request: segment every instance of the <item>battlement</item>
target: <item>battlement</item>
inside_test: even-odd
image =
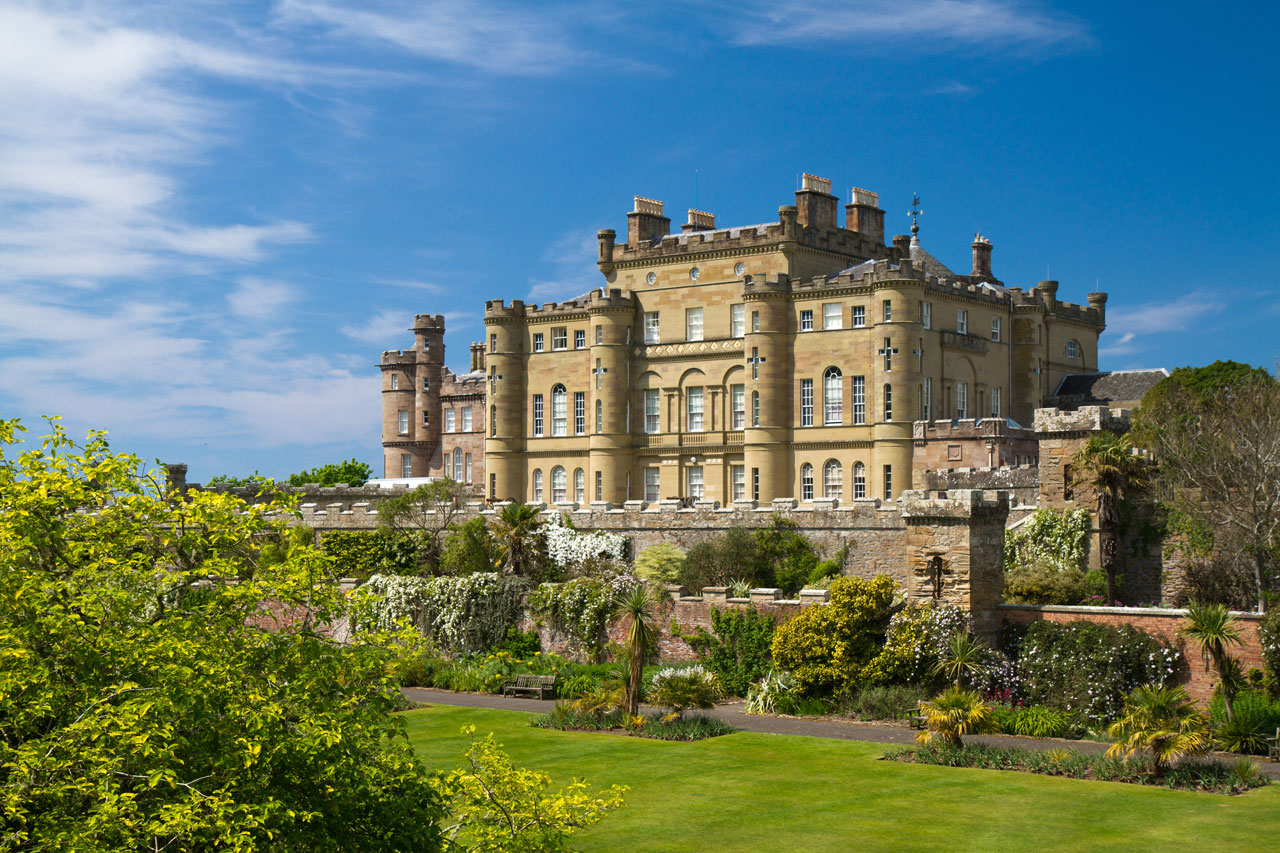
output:
[[[1041,408],[1036,410],[1034,416],[1034,428],[1039,434],[1108,431],[1125,432],[1131,427],[1131,412],[1127,409],[1112,409],[1106,406],[1085,406],[1075,411],[1066,411],[1056,408]]]
[[[431,315],[427,314],[420,314],[415,316],[414,320],[413,331],[418,332],[436,332],[443,333],[445,329],[445,320],[444,315],[440,314]]]
[[[581,297],[560,302],[548,302],[541,305],[527,305],[516,299],[508,308],[501,299],[486,301],[485,320],[511,320],[524,321],[558,319],[590,312],[612,310],[634,310],[636,306],[635,299],[624,294],[620,288],[607,289],[599,288]]]
[[[1004,418],[980,418],[951,420],[917,421],[913,422],[913,438],[924,440],[951,440],[1004,437],[1011,438],[1034,438],[1035,430],[1020,426]]]
[[[523,319],[526,315],[526,306],[522,300],[513,300],[508,307],[503,299],[497,300],[486,300],[485,305],[485,320],[502,320]]]
[[[382,353],[380,366],[386,367],[410,364],[416,364],[419,355],[418,351],[410,349],[411,350],[389,350]]]

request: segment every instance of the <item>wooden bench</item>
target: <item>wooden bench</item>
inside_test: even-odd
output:
[[[1268,760],[1280,761],[1280,727],[1278,727],[1274,736],[1267,738],[1268,748],[1267,756]]]
[[[911,729],[925,729],[927,718],[924,713],[924,709],[920,706],[916,706],[915,708],[911,709],[906,712],[906,718]]]
[[[502,696],[528,694],[536,694],[539,699],[555,698],[556,676],[546,675],[520,674],[516,676],[515,680],[505,682],[502,687]]]

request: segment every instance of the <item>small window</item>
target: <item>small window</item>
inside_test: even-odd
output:
[[[759,392],[753,390],[752,395],[752,427],[758,427],[760,423],[760,413]]]
[[[922,327],[925,329],[931,329],[931,303],[925,302],[921,302],[920,305]]]
[[[491,404],[489,411],[489,415],[490,437],[497,437],[497,425],[496,406]]]
[[[843,415],[843,392],[842,373],[837,367],[830,367],[824,373],[824,425],[838,425],[842,423]]]
[[[582,329],[578,329],[574,331],[574,349],[582,349],[586,347],[586,332]]]
[[[660,335],[659,312],[645,312],[644,317],[644,342],[647,344],[660,342]]]
[[[464,473],[463,468],[464,464],[463,451],[459,448],[455,448],[452,453],[452,459],[453,461],[451,478],[456,482],[463,482]]]
[[[931,377],[925,377],[922,384],[921,393],[921,402],[920,411],[922,420],[931,421],[931,409],[932,381]]]
[[[397,413],[397,417],[398,433],[402,435],[409,433],[409,414],[407,410],[399,410]]]
[[[857,499],[866,497],[865,467],[862,462],[857,462],[853,467],[853,497]]]
[[[400,476],[403,478],[408,478],[412,477],[412,458],[410,454],[406,453],[402,453],[400,458],[401,468]]]
[[[731,407],[731,429],[740,430],[745,428],[746,413],[745,396],[745,387],[741,384],[735,384],[730,387]]]
[[[644,401],[644,428],[646,433],[654,434],[660,431],[660,394],[659,389],[645,389],[643,397]]]
[[[892,465],[885,465],[883,469],[884,489],[884,498],[887,500],[892,499],[893,488],[892,479]]]
[[[731,500],[740,500],[745,498],[746,494],[745,471],[745,467],[741,465],[733,465],[730,467],[731,481]]]
[[[998,343],[1001,339],[1001,321],[999,317],[993,317],[991,321],[991,340]]]
[[[447,433],[451,433],[455,432],[455,411],[452,409],[446,409],[444,412],[444,431]]]
[[[838,500],[842,498],[842,467],[840,461],[831,459],[824,466],[824,498],[833,498]]]
[[[1066,353],[1067,357],[1073,359],[1077,358],[1079,353],[1079,349],[1077,341],[1073,339],[1067,342]]]
[[[544,334],[539,332],[533,334],[533,350],[536,354],[544,351]]]
[[[893,420],[892,411],[892,386],[886,383],[883,387],[883,399],[884,421],[889,422]]]
[[[472,430],[472,410],[470,406],[461,408],[461,430],[464,432],[468,432]]]
[[[491,500],[496,500],[497,496],[497,492],[496,485],[497,485],[496,474],[491,473],[489,477],[489,494]]]
[[[865,424],[866,420],[865,411],[865,377],[861,376],[854,376],[851,380],[852,402],[852,424],[859,425]]]
[[[888,322],[892,321],[892,305],[891,301],[887,299],[883,301],[883,309],[882,318],[883,322]]]
[[[422,415],[423,413],[423,426],[425,427],[429,426],[429,410],[424,409]]]
[[[688,496],[695,499],[701,499],[704,495],[704,491],[703,470],[702,466],[690,466],[687,469]]]
[[[645,467],[645,491],[644,500],[651,502],[657,502],[660,498],[660,468],[656,467]]]
[[[552,347],[553,351],[558,351],[567,349],[568,345],[568,337],[567,328],[563,327],[553,327],[551,331],[552,337]]]
[[[603,344],[603,329],[602,325],[596,325],[594,328],[594,340],[596,345],[600,345]]]
[[[577,468],[574,473],[574,501],[580,505],[586,503],[586,482],[585,471],[581,468]]]
[[[532,500],[536,503],[541,503],[543,499],[543,474],[541,469],[534,469],[532,477]]]
[[[398,390],[399,386],[399,374],[392,373],[390,377],[390,390]]]
[[[805,309],[800,311],[800,331],[813,331],[813,311],[810,309]]]
[[[957,309],[957,332],[961,334],[967,334],[967,309]]]
[[[424,375],[422,385],[422,389],[424,392],[429,390],[429,378]]]
[[[991,416],[997,418],[1001,416],[1001,390],[1000,386],[992,386],[991,393]]]
[[[704,404],[703,387],[687,388],[686,396],[687,402],[687,415],[686,430],[690,432],[701,432],[704,428]]]
[[[557,466],[552,469],[551,476],[551,495],[552,503],[561,503],[566,502],[568,498],[567,487],[567,474],[565,470],[562,466]]]
[[[497,333],[492,333],[490,336],[490,352],[496,352],[498,348],[498,337]]]
[[[758,501],[760,498],[760,485],[759,468],[751,468],[752,478],[752,499]]]
[[[808,463],[804,463],[801,468],[800,477],[800,486],[801,500],[810,501],[813,499],[814,491],[813,466]]]
[[[574,431],[575,435],[584,435],[586,431],[585,396],[585,392],[574,392]]]
[[[800,404],[801,426],[813,426],[814,407],[813,392],[813,379],[802,379],[800,385]]]
[[[534,394],[533,399],[532,413],[533,421],[533,433],[535,437],[539,437],[543,436],[544,419],[543,398],[543,394]]]
[[[852,328],[861,328],[865,327],[865,307],[860,305],[852,306],[851,313]]]
[[[760,311],[753,311],[751,317],[751,330],[754,334],[760,332]]]
[[[565,436],[567,432],[567,392],[565,386],[559,383],[552,388],[552,436]]]
[[[603,492],[604,476],[602,471],[595,471],[595,501],[604,501]]]
[[[842,320],[841,311],[842,307],[840,303],[826,303],[822,305],[823,329],[826,330],[838,329],[842,328]]]
[[[963,382],[958,382],[956,388],[956,417],[962,419],[967,417],[967,383]]]
[[[699,341],[703,340],[703,308],[691,308],[686,310],[686,340],[691,341]]]
[[[742,304],[735,304],[731,306],[731,337],[736,338],[744,337],[745,331],[745,306]]]
[[[600,399],[596,399],[595,404],[595,434],[603,434],[603,401]]]

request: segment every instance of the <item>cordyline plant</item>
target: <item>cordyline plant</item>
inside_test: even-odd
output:
[[[661,601],[661,596],[651,585],[641,584],[624,590],[616,597],[613,611],[614,619],[627,622],[627,648],[629,672],[625,693],[625,709],[627,714],[633,716],[638,715],[643,682],[643,668],[650,650],[656,642],[658,634],[657,609]]]
[[[1192,602],[1188,605],[1187,624],[1178,631],[1181,636],[1194,640],[1211,659],[1218,675],[1226,713],[1229,720],[1235,721],[1234,698],[1244,684],[1239,664],[1227,651],[1227,647],[1243,645],[1242,629],[1239,623],[1222,604],[1207,604]]]
[[[1116,577],[1118,562],[1118,539],[1121,501],[1145,490],[1150,479],[1151,466],[1145,458],[1137,454],[1129,436],[1105,432],[1090,437],[1074,457],[1075,472],[1073,485],[1086,487],[1094,492],[1100,533],[1100,563],[1106,577],[1106,594],[1108,602],[1116,602]]]

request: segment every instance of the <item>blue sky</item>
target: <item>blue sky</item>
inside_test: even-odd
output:
[[[1062,6],[1015,0],[907,0],[840,3],[799,0],[629,4],[397,2],[0,2],[0,412],[38,430],[40,414],[61,414],[71,430],[109,429],[116,448],[191,465],[191,479],[257,470],[274,476],[353,455],[380,468],[378,356],[409,343],[413,313],[445,313],[449,363],[465,369],[468,342],[481,339],[484,298],[560,299],[598,285],[593,234],[606,226],[623,232],[633,193],[664,200],[677,225],[695,201],[725,225],[772,221],[804,170],[880,193],[889,233],[904,233],[912,192],[923,197],[922,243],[943,261],[965,271],[975,230],[994,241],[994,272],[1013,286],[1055,277],[1070,302],[1097,288],[1110,292],[1102,367],[1171,367],[1229,358],[1273,368],[1280,355],[1280,169],[1277,165],[1280,89],[1271,36],[1280,20],[1274,4],[1085,3]]]

